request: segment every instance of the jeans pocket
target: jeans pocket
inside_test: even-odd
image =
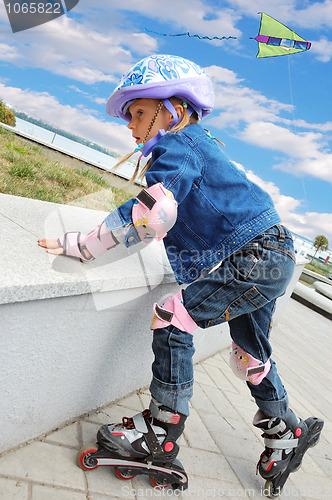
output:
[[[295,262],[296,260],[292,241],[289,237],[283,242],[277,241],[273,241],[268,239],[263,243],[263,247],[275,254],[275,260],[278,260],[277,257],[279,254],[279,260],[282,260],[282,258],[289,257]]]
[[[234,269],[233,273],[236,279],[244,280],[248,279],[253,272],[262,257],[263,251],[262,245],[257,241],[252,241],[243,246],[240,250],[236,252],[230,257],[230,261]]]
[[[269,301],[265,296],[261,294],[257,288],[254,286],[247,290],[231,302],[226,308],[220,317],[215,320],[209,321],[208,326],[212,326],[224,322],[226,322],[238,316],[249,313],[266,305]]]

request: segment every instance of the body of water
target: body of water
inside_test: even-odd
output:
[[[82,144],[74,141],[36,125],[16,117],[16,128],[10,128],[14,131],[21,132],[41,143],[49,145],[55,149],[69,154],[101,168],[107,171],[111,171],[112,167],[116,164],[117,159]],[[134,171],[134,166],[129,163],[125,163],[118,168],[114,173],[126,179],[130,179]]]

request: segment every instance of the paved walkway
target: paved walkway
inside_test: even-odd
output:
[[[16,449],[0,455],[0,500],[94,500],[160,498],[176,497],[193,499],[228,498],[263,498],[264,480],[255,474],[256,464],[263,448],[260,433],[252,427],[251,421],[256,408],[244,383],[232,375],[228,363],[228,352],[224,351],[195,366],[196,377],[195,392],[191,404],[191,416],[188,420],[179,457],[189,476],[189,489],[181,494],[169,490],[153,490],[146,476],[139,476],[129,481],[121,481],[115,477],[111,468],[101,467],[94,471],[84,472],[76,466],[76,453],[83,443],[94,442],[98,426],[108,421],[120,421],[123,416],[131,416],[148,406],[149,396],[146,390],[129,396],[99,411],[93,412]],[[332,377],[331,373],[332,327],[331,321],[291,299],[283,317],[273,329],[272,338],[275,359],[289,393],[292,408],[303,417],[314,415],[325,419],[325,428],[319,444],[308,452],[299,471],[292,474],[280,498],[310,500],[332,499],[332,427],[331,423]]]

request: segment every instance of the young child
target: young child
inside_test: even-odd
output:
[[[107,113],[126,121],[139,150],[144,156],[153,155],[143,170],[148,188],[110,214],[95,231],[86,236],[79,233],[68,233],[58,240],[39,240],[39,245],[47,248],[49,253],[75,256],[84,261],[92,260],[120,242],[128,247],[142,240],[162,239],[178,284],[188,284],[161,304],[154,304],[153,337],[154,362],[152,366],[151,399],[150,409],[130,419],[124,418],[122,424],[103,425],[97,434],[99,443],[121,456],[144,460],[152,456],[154,462],[171,464],[179,452],[179,442],[189,411],[188,403],[193,393],[193,333],[197,327],[205,328],[228,321],[232,340],[231,365],[236,375],[245,380],[259,408],[252,423],[263,430],[266,447],[259,460],[259,472],[265,478],[274,477],[286,468],[301,444],[301,459],[307,447],[309,432],[306,422],[296,417],[289,407],[287,395],[271,356],[269,337],[272,316],[276,299],[284,293],[294,270],[293,242],[290,232],[282,225],[269,195],[251,181],[225,156],[213,137],[200,126],[199,121],[211,112],[213,105],[213,93],[211,81],[204,71],[194,63],[177,56],[154,55],[139,62],[124,76],[108,100]]]

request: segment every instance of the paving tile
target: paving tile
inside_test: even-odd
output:
[[[214,453],[202,450],[199,450],[187,447],[180,450],[179,458],[185,469],[189,477],[193,474],[205,478],[209,478],[223,480],[236,483],[239,481],[224,457],[219,453]]]
[[[121,480],[116,477],[114,472],[114,468],[109,466],[101,466],[94,470],[86,472],[86,476],[88,484],[88,489],[92,498],[97,495],[112,495],[113,498],[126,498],[126,496],[130,497],[130,493],[125,493],[133,488],[132,480],[124,481]]]
[[[219,414],[214,404],[209,398],[207,394],[211,391],[218,391],[218,389],[207,386],[197,383],[195,383],[194,386],[193,396],[191,400],[191,406],[197,410],[200,410],[217,415]],[[206,392],[204,389],[205,386]]]
[[[313,457],[310,448],[302,460],[301,469],[304,473],[311,474],[323,477],[327,475],[331,478],[332,470],[332,464],[331,460],[324,459],[318,458],[319,459]]]
[[[186,423],[186,427],[184,433],[186,440],[191,447],[205,450],[218,452],[219,450],[213,439],[205,426],[196,410],[192,409],[191,411],[190,418],[187,419]]]
[[[197,363],[199,364],[195,364],[194,367],[195,372],[206,373],[206,372],[204,368],[202,363]]]
[[[223,365],[223,370],[224,372],[224,368],[223,363],[224,365],[224,361],[219,354],[215,356],[210,357],[212,358],[206,358],[208,359],[204,360],[204,365],[209,365],[214,366],[219,368]]]
[[[238,392],[236,388],[230,381],[227,376],[223,373],[222,369],[220,369],[214,366],[208,365],[206,368],[203,362],[203,365],[206,369],[206,371],[217,387],[223,390],[236,393]]]
[[[222,454],[227,458],[232,457],[237,458],[241,458],[245,455],[247,459],[253,463],[253,471],[255,471],[256,464],[264,448],[263,441],[262,443],[256,442],[252,440],[246,440],[242,438],[237,439],[221,431],[219,432],[214,432],[213,436]]]
[[[151,395],[150,393],[146,394],[147,393],[142,393],[141,395],[140,393],[141,407],[139,411],[141,411],[145,409],[149,408],[150,403],[151,399]]]
[[[142,407],[140,399],[138,394],[136,393],[131,395],[120,400],[118,404],[125,407],[126,408],[136,411],[136,413],[141,411]]]
[[[299,492],[301,496],[310,498],[318,500],[326,499],[331,500],[332,496],[332,482],[330,478],[326,477],[322,479],[323,477],[312,474],[308,474],[300,469],[295,473],[291,475],[291,480],[293,484],[295,489]],[[284,489],[286,494],[288,490],[288,482],[287,482]]]
[[[132,482],[132,490],[125,486],[122,488],[122,492],[127,494],[136,495],[131,497],[136,499],[163,498],[174,498],[172,499],[181,498],[187,498],[178,490],[174,492],[171,486],[162,489],[154,487],[150,484],[148,476],[137,476]]]
[[[120,498],[123,500],[136,500],[137,497],[135,495],[135,490],[126,485],[125,484],[122,488],[120,496],[116,496],[112,493],[109,495],[102,495],[94,493],[91,493],[87,498],[87,500],[111,500],[116,498]]]
[[[213,380],[212,379],[206,372],[204,369],[204,371],[200,371],[196,369],[194,369],[194,375],[195,383],[203,384],[209,386],[213,387],[217,387]]]
[[[238,496],[243,498],[244,494],[242,485],[239,481],[235,482],[228,482],[222,479],[206,478],[192,474],[189,479],[189,485],[188,490],[185,491],[180,498],[184,499],[188,498],[192,500],[201,500],[219,498],[230,498],[234,499]]]
[[[245,394],[234,393],[230,393],[225,391],[224,395],[229,401],[233,407],[237,410],[248,414],[248,409],[253,414],[249,417],[251,421],[253,416],[257,410],[257,406],[252,397],[249,391]]]
[[[170,487],[165,490],[151,489],[151,485],[146,477],[141,477],[138,481],[137,477],[133,483],[132,489],[128,486],[123,488],[123,492],[129,492],[137,497],[131,497],[136,499],[145,498],[178,498],[182,500],[190,499],[193,500],[201,500],[217,498],[233,498],[237,496],[244,498],[244,493],[243,488],[240,482],[228,482],[224,480],[203,477],[192,474],[189,479],[189,485],[188,489],[182,492],[178,491],[173,492]]]
[[[34,442],[13,452],[8,453],[0,458],[0,474],[11,476],[17,478],[23,478],[38,482],[46,483],[51,485],[64,486],[70,487],[84,491],[85,487],[83,471],[78,468],[76,464],[76,454],[74,450],[44,442]]]
[[[91,423],[91,422],[82,421],[80,424],[81,425],[82,433],[82,444],[85,445],[89,444],[96,443],[96,438],[98,429],[100,428],[100,424]]]
[[[227,398],[223,391],[218,388],[208,388],[202,385],[201,388],[205,393],[207,397],[211,402],[217,410],[220,416],[232,419],[232,418],[237,419],[239,418],[239,413],[237,410],[237,402],[240,395],[233,393],[227,393]],[[247,398],[252,409],[254,404],[254,408],[256,409],[256,405],[249,399],[251,394],[247,394]],[[244,398],[241,397],[241,403]],[[248,413],[246,409],[246,413]],[[242,411],[243,414],[243,408]]]
[[[123,416],[130,417],[134,416],[137,412],[137,410],[118,405],[119,404],[113,404],[106,407],[95,412],[90,412],[89,415],[84,418],[84,420],[96,423],[100,425],[111,423],[121,423]]]
[[[0,500],[28,500],[28,483],[18,480],[13,480],[0,477]]]
[[[322,438],[321,438],[317,445],[314,447],[309,449],[306,455],[304,456],[309,456],[315,461],[318,463],[323,463],[325,467],[327,467],[331,466],[332,462],[332,451],[331,444],[329,443],[324,442]]]
[[[71,446],[75,448],[79,447],[80,445],[78,430],[78,424],[76,421],[75,423],[53,432],[44,438],[43,441],[61,444],[68,446]]]
[[[181,445],[179,457],[189,476],[189,488],[179,498],[203,499],[208,498],[263,498],[264,480],[255,474],[256,464],[264,445],[260,436],[261,431],[252,427],[252,419],[257,407],[246,385],[235,377],[229,366],[229,349],[195,365],[195,378],[194,395],[190,403],[191,411]],[[139,476],[129,481],[119,481],[111,467],[100,467],[96,470],[84,472],[76,466],[76,450],[82,444],[95,443],[97,431],[102,424],[114,422],[119,423],[124,416],[131,417],[149,405],[150,399],[148,388],[144,388],[136,394],[132,394],[98,411],[93,411],[74,422],[14,451],[4,454],[0,459],[0,500],[97,500],[178,497],[152,488],[147,476]],[[309,450],[299,471],[291,475],[282,494],[278,499],[315,500],[332,499],[332,461],[331,457],[332,429],[332,409],[330,403],[332,397],[331,374],[328,369],[321,371],[319,345],[331,343],[331,337],[324,333],[330,322],[297,303],[290,301],[287,313],[273,329],[271,338],[275,340],[275,357],[294,411],[305,418],[310,415],[322,416],[326,423],[318,446]],[[294,358],[293,351],[295,342],[300,354]],[[312,344],[313,334],[317,342]],[[321,384],[316,382],[325,376]]]
[[[239,417],[237,420],[233,419],[228,419],[224,417],[217,419],[215,417],[208,414],[202,414],[201,417],[211,435],[215,435],[222,434],[231,436],[234,441],[234,447],[237,443],[242,446],[245,441],[252,441],[257,442],[257,437],[254,433],[252,429]]]
[[[33,485],[32,490],[32,495],[31,500],[86,500],[87,498],[85,492],[76,492],[72,490],[68,490],[60,489],[55,487],[51,487],[40,485]]]
[[[227,460],[238,477],[246,493],[247,497],[254,498],[260,498],[263,500],[265,497],[264,493],[265,485],[265,480],[258,475],[255,475],[253,472],[254,468],[252,463],[246,459],[237,458],[229,457]],[[301,496],[299,496],[298,491],[294,494],[290,491],[285,491],[277,498],[283,500],[295,498],[298,500],[301,500]]]
[[[324,474],[331,478],[332,476],[332,464],[331,453],[329,457],[310,456],[310,463],[314,462],[319,467],[321,474],[325,473]],[[319,472],[314,472],[316,469],[316,467],[313,471],[315,474],[320,475]],[[303,470],[308,471],[306,470],[308,469],[303,467]],[[331,493],[331,499],[332,497],[332,491]]]

